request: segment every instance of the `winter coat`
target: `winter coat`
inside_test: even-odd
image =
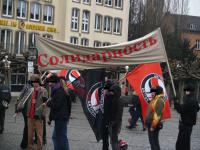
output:
[[[198,102],[196,101],[193,94],[189,94],[191,95],[185,95],[183,98],[183,104],[180,104],[176,102],[175,101],[174,106],[178,113],[180,113],[181,117],[180,122],[181,123],[185,125],[192,126],[196,124],[197,113],[199,110],[200,109],[199,106]]]
[[[49,119],[50,121],[55,120],[65,120],[69,121],[69,120],[71,113],[71,103],[69,95],[67,95],[67,94],[61,86],[56,89],[52,90],[51,96],[51,100],[47,103],[47,106],[50,107],[50,112]]]
[[[42,103],[43,105],[43,99],[46,98],[47,100],[48,95],[47,90],[45,88],[41,87],[39,87],[37,94],[35,98],[35,115],[34,113],[35,119],[43,119],[41,118],[45,116],[45,111],[46,111],[45,107],[42,106],[41,108]],[[27,115],[29,118],[29,114],[31,107],[32,97],[33,91],[31,95],[28,99],[27,102]]]
[[[121,98],[120,100],[121,92],[121,88],[117,85],[113,85],[109,90],[109,92],[105,95],[104,108],[104,120],[106,123],[107,124],[112,124],[117,126],[121,126],[123,111],[123,104]]]

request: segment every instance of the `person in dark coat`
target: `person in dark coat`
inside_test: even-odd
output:
[[[50,111],[49,120],[50,121],[54,120],[55,124],[52,139],[53,139],[54,149],[55,150],[69,150],[69,145],[67,135],[67,124],[69,120],[70,117],[71,107],[70,97],[69,97],[60,83],[60,79],[56,76],[58,75],[52,74],[47,80],[48,83],[51,88],[51,100],[47,102],[47,106],[50,107]]]
[[[199,105],[195,98],[194,91],[194,87],[191,85],[189,85],[184,88],[185,94],[183,98],[183,104],[179,104],[177,100],[174,102],[174,106],[177,111],[180,115],[181,117],[179,121],[179,130],[178,137],[176,143],[176,150],[190,150],[190,144],[192,131],[193,127],[196,123],[197,113],[199,110]]]
[[[103,124],[103,132],[102,137],[103,141],[103,145],[102,149],[105,150],[109,150],[109,141],[108,139],[110,135],[112,150],[119,150],[118,137],[119,132],[120,132],[122,120],[123,110],[123,104],[121,100],[120,101],[121,92],[121,88],[118,86],[120,85],[114,84],[111,80],[107,80],[109,81],[106,81],[104,89],[105,91],[104,105]]]
[[[144,132],[146,129],[144,126],[144,124],[142,116],[142,112],[141,105],[139,97],[135,91],[134,90],[133,95],[131,99],[131,103],[130,101],[131,107],[129,108],[129,112],[131,116],[132,117],[128,120],[130,124],[127,126],[125,127],[129,129],[135,128],[138,120],[140,118],[142,122],[143,130]]]
[[[5,79],[3,75],[0,74],[0,134],[2,134],[4,130],[4,128],[5,114],[7,107],[8,109],[8,104],[10,103],[11,99],[11,93],[10,88],[6,85],[4,83],[4,79]]]
[[[27,116],[27,102],[28,101],[24,102],[25,98],[26,97],[28,96],[31,91],[32,93],[31,89],[33,88],[31,81],[29,80],[25,86],[23,88],[18,98],[17,97],[17,101],[15,105],[15,113],[19,113],[22,112],[23,117],[24,121],[24,125],[23,134],[22,140],[20,146],[23,149],[27,148],[28,144],[28,131]]]

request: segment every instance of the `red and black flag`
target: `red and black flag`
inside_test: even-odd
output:
[[[136,92],[138,95],[140,99],[142,110],[142,116],[144,120],[145,118],[148,107],[148,102],[152,101],[151,100],[151,95],[150,91],[151,87],[158,86],[158,85],[162,87],[164,91],[165,103],[165,107],[163,113],[163,119],[167,119],[171,117],[170,106],[169,99],[167,95],[166,89],[164,84],[162,72],[160,65],[160,63],[150,63],[148,64],[144,64],[140,65],[130,72],[126,77],[128,81],[132,87]]]
[[[103,88],[105,76],[105,70],[103,69],[92,69],[90,70],[86,70],[82,71],[80,76],[75,80],[72,83],[76,92],[79,97],[80,98],[83,110],[88,120],[90,125],[93,130],[96,137],[97,141],[101,140],[101,131],[103,115],[104,109],[103,111],[104,101]],[[69,75],[69,77],[71,76],[73,75]]]

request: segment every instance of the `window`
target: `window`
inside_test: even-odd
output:
[[[102,20],[102,16],[97,14],[96,16],[95,14],[95,31],[101,31]]]
[[[27,17],[27,2],[22,0],[20,0],[18,1],[17,12],[17,18],[22,19],[26,19]]]
[[[114,34],[121,34],[122,24],[122,20],[118,18],[115,18],[114,21],[114,31],[113,29]]]
[[[82,25],[82,31],[84,32],[88,32],[89,30],[89,11],[83,11]]]
[[[52,3],[52,0],[44,0],[45,2]]]
[[[111,32],[112,24],[112,18],[107,16],[104,18],[104,32]]]
[[[200,50],[200,40],[197,40],[196,42],[197,48],[196,46],[196,50]]]
[[[12,31],[7,29],[3,29],[5,30],[1,30],[1,32],[0,36],[1,34],[0,39],[0,48],[2,48],[3,49],[11,52],[11,48],[12,38]]]
[[[74,2],[80,2],[80,0],[71,0]]]
[[[90,0],[83,0],[83,3],[86,4],[90,4]]]
[[[25,50],[25,45],[26,33],[22,31],[17,31],[16,34],[15,41],[16,47],[15,45],[16,49],[15,47],[15,53],[18,54],[22,54]]]
[[[75,44],[77,45],[78,43],[78,38],[76,37],[71,37],[70,39],[70,43]]]
[[[103,45],[104,46],[108,46],[112,44],[108,42],[104,42]]]
[[[118,8],[122,8],[123,4],[123,0],[115,0],[115,7]]]
[[[35,48],[36,47],[36,43],[35,36],[40,34],[36,33],[30,33],[29,36],[29,48]]]
[[[8,17],[12,17],[13,15],[13,5],[14,1],[12,0],[3,0],[2,7],[3,5],[2,14],[3,16]]]
[[[101,46],[101,42],[99,41],[94,41],[94,47],[100,47]]]
[[[71,29],[75,31],[78,31],[79,19],[79,10],[77,8],[73,8],[72,11],[72,16],[71,25]]]
[[[44,6],[44,10],[43,14],[44,12],[43,21],[46,23],[51,23],[52,25],[53,21],[53,17],[54,11],[53,7],[48,5],[49,6]]]
[[[89,46],[89,40],[85,38],[82,38],[81,41],[81,45],[84,46]]]
[[[102,4],[102,0],[96,0],[97,5],[98,4]]]
[[[35,21],[40,21],[40,4],[36,3],[32,3],[31,5],[30,16],[30,20]]]
[[[53,39],[53,35],[47,34],[43,34],[43,37],[49,39]]]
[[[105,5],[110,6],[112,6],[112,0],[105,0]]]
[[[21,68],[20,64],[19,66],[18,64],[15,68],[13,67],[11,75],[11,90],[14,92],[19,92],[21,91],[23,87],[26,82],[26,67]],[[16,68],[18,69],[15,69]]]

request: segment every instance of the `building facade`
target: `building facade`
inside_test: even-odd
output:
[[[35,36],[39,35],[48,38],[85,46],[105,46],[118,43],[126,42],[128,38],[129,1],[130,0],[1,0],[0,3],[0,65],[0,73],[5,74],[8,72],[8,82],[13,92],[17,92],[21,90],[23,86],[26,82],[28,77],[28,72],[34,72],[32,65],[32,61],[36,65],[37,55],[37,50],[35,44]],[[5,60],[6,56],[11,62],[10,67],[6,67]]]

